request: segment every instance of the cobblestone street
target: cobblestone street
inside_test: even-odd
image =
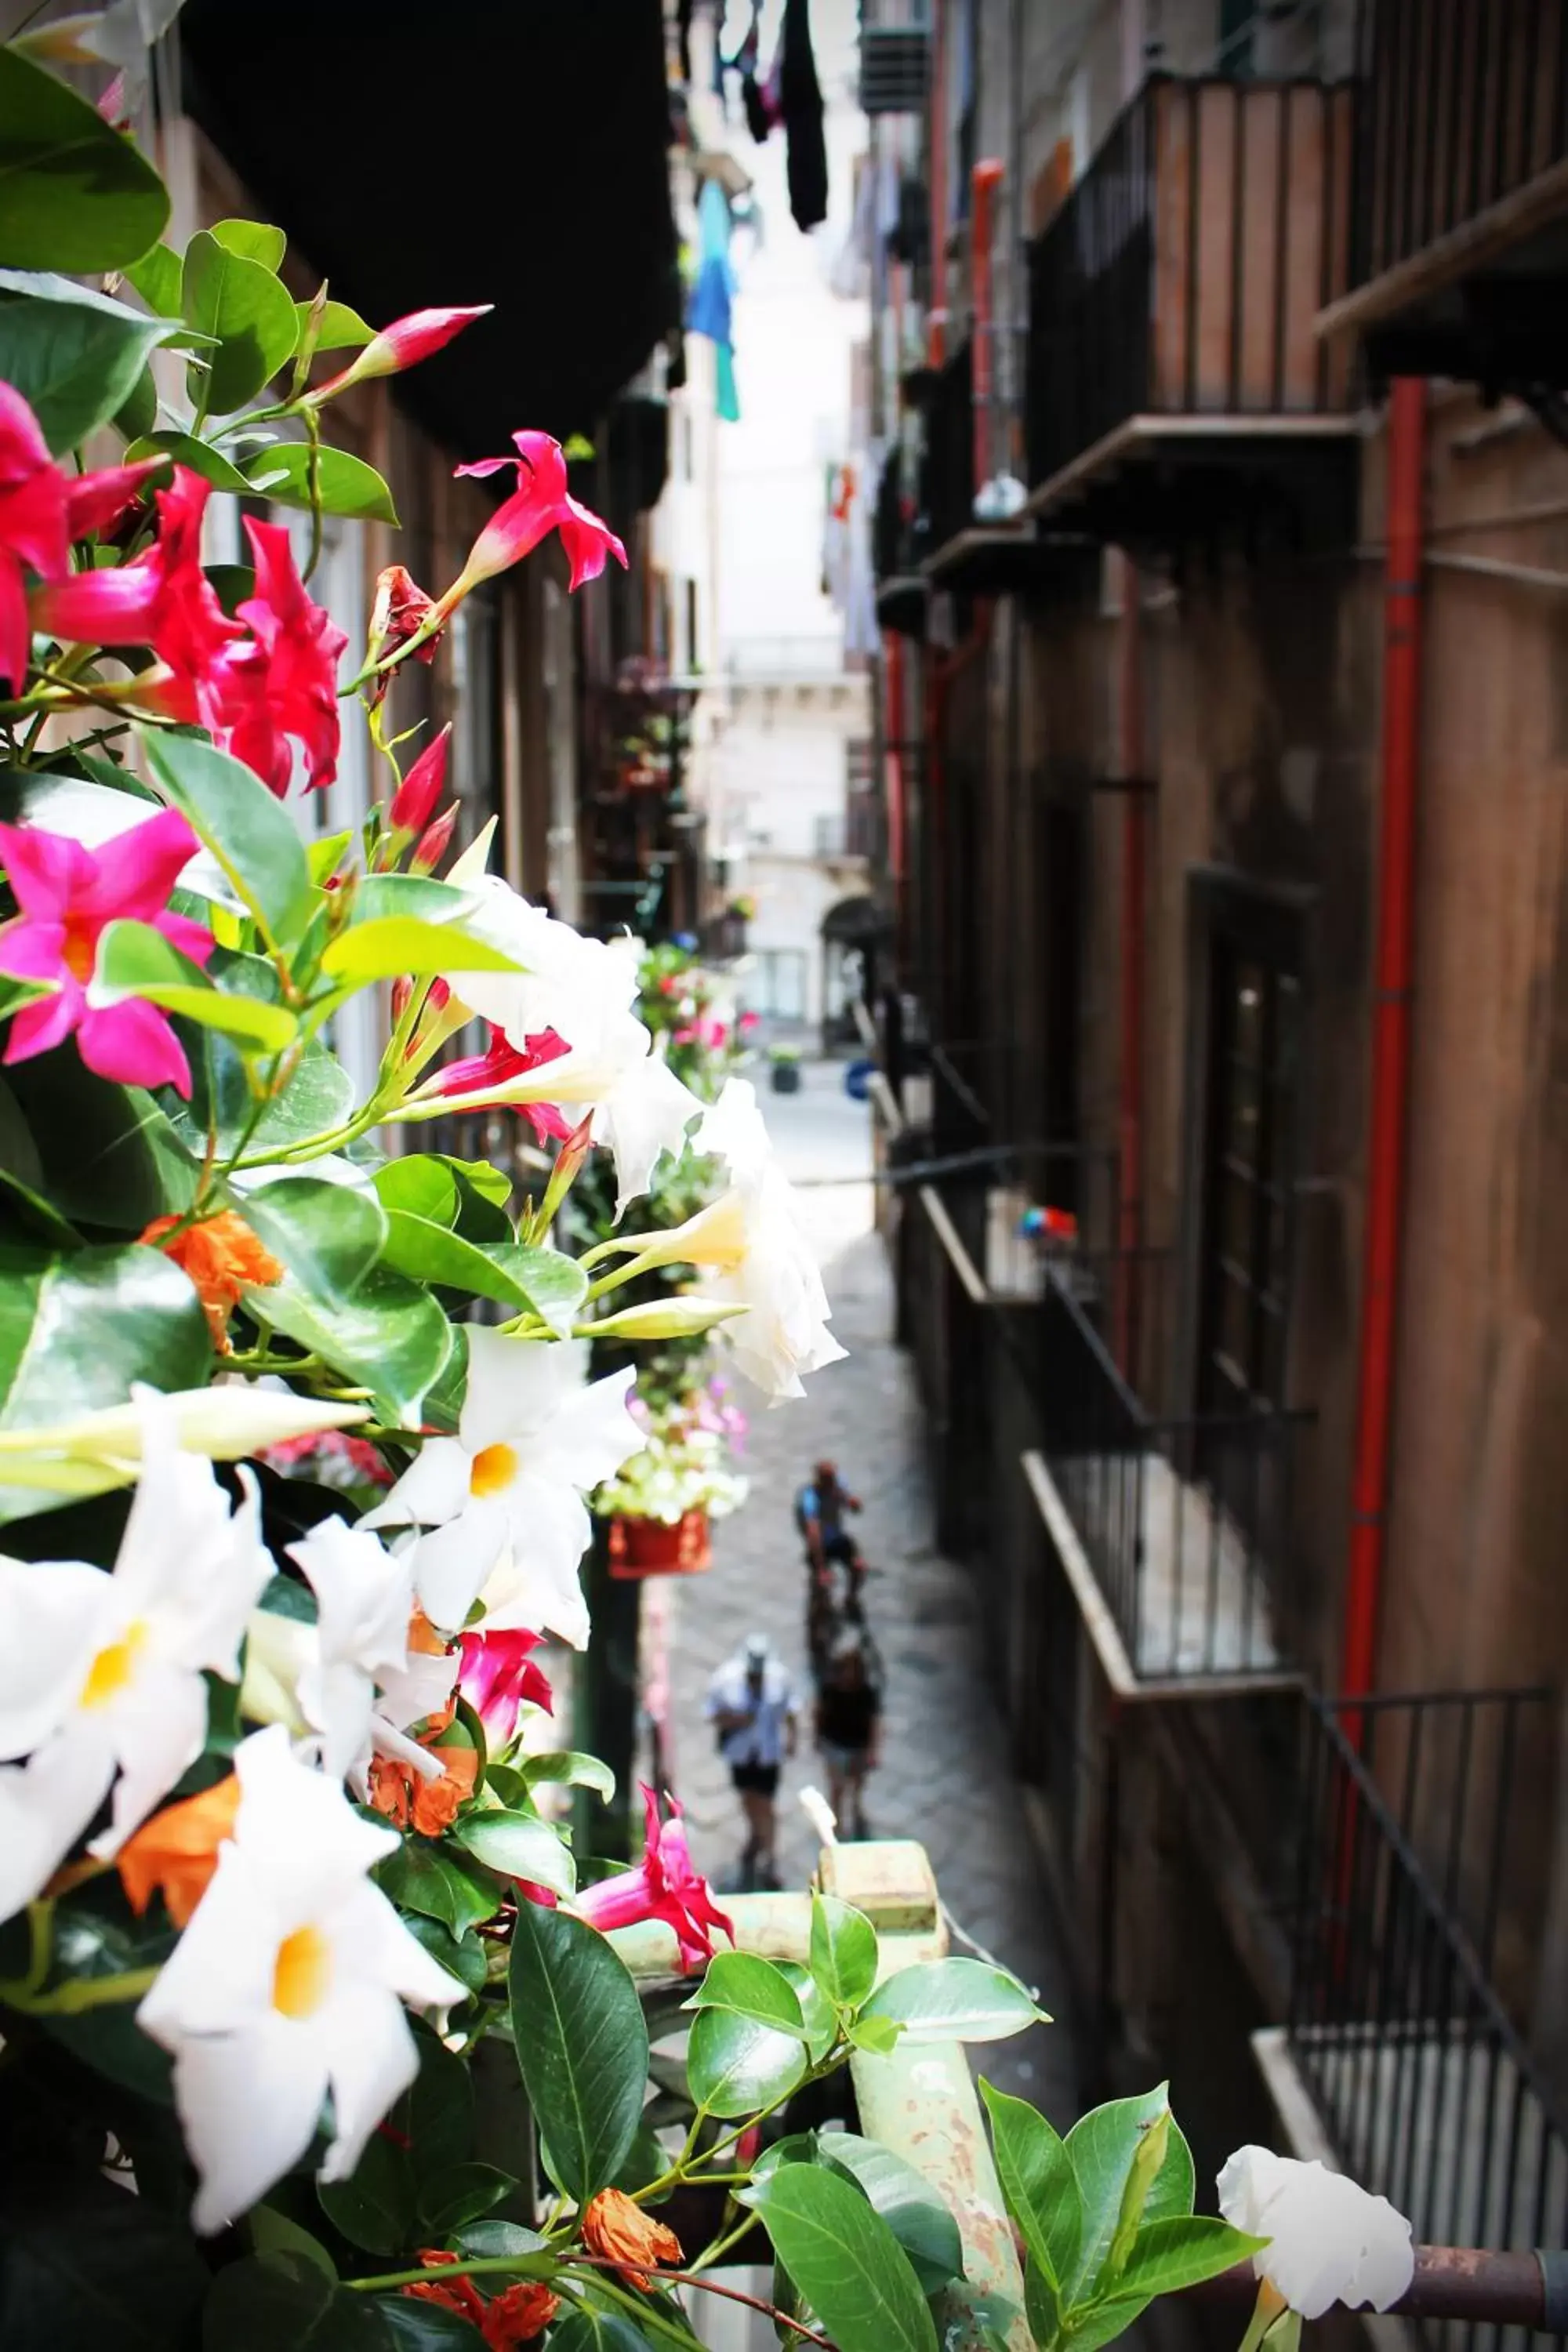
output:
[[[673,1773],[700,1864],[731,1884],[742,1839],[737,1803],[701,1711],[711,1671],[754,1630],[765,1632],[795,1677],[804,1708],[802,1744],[781,1785],[779,1864],[784,1884],[804,1884],[815,1863],[816,1838],[795,1797],[801,1785],[825,1779],[811,1742],[803,1634],[804,1577],[792,1507],[795,1491],[819,1455],[832,1456],[865,1506],[856,1531],[876,1576],[868,1588],[868,1612],[888,1675],[882,1767],[868,1782],[868,1811],[873,1834],[923,1842],[947,1906],[966,1932],[1037,1990],[1043,2007],[1065,2022],[974,2053],[984,2073],[1038,2104],[1063,2127],[1076,2112],[1066,2032],[1066,1990],[985,1666],[984,1633],[969,1577],[933,1550],[912,1370],[891,1339],[891,1286],[883,1243],[871,1228],[868,1109],[844,1096],[840,1066],[806,1066],[799,1096],[765,1097],[768,1123],[802,1200],[848,1360],[814,1377],[806,1399],[755,1414],[743,1464],[752,1486],[748,1505],[716,1528],[714,1570],[700,1579],[662,1579],[645,1591],[645,1624],[668,1609]]]

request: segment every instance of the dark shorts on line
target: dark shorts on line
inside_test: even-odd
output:
[[[780,1768],[777,1764],[742,1763],[731,1766],[732,1783],[737,1791],[772,1798],[776,1794],[780,1775]]]

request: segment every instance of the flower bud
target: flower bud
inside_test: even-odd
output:
[[[429,309],[408,314],[375,334],[347,367],[308,395],[310,405],[319,405],[358,383],[403,372],[439,351],[466,327],[493,309],[491,304],[460,308]]]
[[[421,753],[392,797],[387,818],[393,830],[412,835],[419,834],[430,823],[444,785],[452,730],[450,720]]]
[[[721,1322],[750,1311],[746,1305],[693,1297],[679,1297],[631,1307],[593,1323],[593,1337],[640,1340],[695,1337]]]
[[[427,874],[433,872],[449,847],[458,814],[458,805],[456,802],[426,829],[416,845],[410,859],[410,870]]]

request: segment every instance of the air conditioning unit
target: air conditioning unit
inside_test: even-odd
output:
[[[860,36],[859,104],[868,116],[920,112],[926,104],[930,73],[930,33],[921,26],[882,26],[863,24]]]

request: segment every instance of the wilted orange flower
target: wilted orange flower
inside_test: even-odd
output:
[[[388,1758],[373,1757],[368,1772],[368,1794],[371,1806],[390,1820],[395,1828],[406,1828],[410,1817],[411,1799],[410,1786],[412,1776],[406,1768]]]
[[[560,2298],[540,2281],[521,2281],[489,2301],[481,2326],[484,2341],[492,2352],[509,2352],[538,2336],[555,2319],[560,2308]]]
[[[248,1286],[276,1285],[286,1271],[238,1214],[226,1209],[195,1224],[184,1224],[176,1215],[154,1219],[139,1237],[142,1244],[159,1246],[184,1271],[198,1293],[217,1352],[230,1352],[226,1328],[230,1314]]]
[[[478,1779],[479,1757],[477,1749],[456,1748],[438,1751],[444,1769],[441,1778],[435,1781],[419,1780],[413,1790],[412,1820],[415,1830],[427,1836],[437,1835],[452,1823],[460,1804],[472,1795]]]
[[[482,2325],[486,2306],[470,2279],[466,2276],[447,2282],[432,2281],[407,2284],[401,2291],[404,2294],[453,2310],[476,2325]],[[419,2262],[427,2268],[437,2268],[458,2263],[463,2257],[444,2249],[419,2249]]]
[[[117,1864],[128,1900],[138,1916],[145,1912],[155,1891],[161,1889],[171,1919],[182,1928],[188,1923],[216,1870],[219,1845],[232,1834],[240,1798],[238,1778],[232,1773],[209,1789],[163,1810],[151,1818],[118,1853]]]
[[[594,2197],[582,2217],[581,2236],[589,2251],[614,2264],[630,2284],[647,2293],[656,2284],[647,2266],[652,2264],[679,2264],[684,2252],[672,2230],[656,2221],[622,2191],[609,2188]]]

